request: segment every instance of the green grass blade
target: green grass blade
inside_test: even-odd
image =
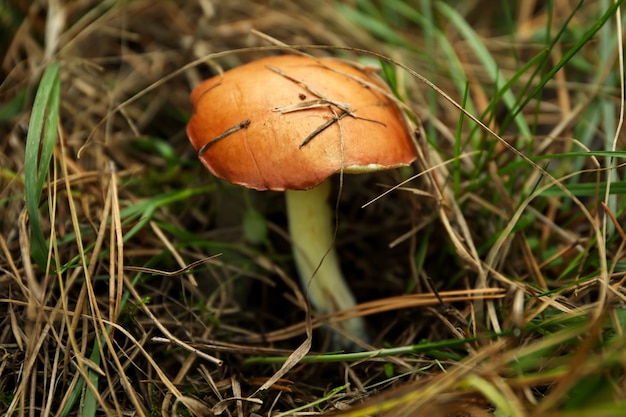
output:
[[[48,249],[39,217],[39,203],[57,135],[60,95],[60,87],[59,68],[58,64],[51,64],[45,70],[34,101],[26,143],[24,168],[25,172],[25,191],[26,205],[29,217],[31,230],[31,256],[41,269],[45,269],[48,255]]]
[[[26,90],[22,89],[16,96],[0,107],[0,123],[5,123],[17,115],[22,111],[26,97]]]
[[[386,42],[404,47],[411,48],[412,46],[405,38],[400,35],[387,24],[384,21],[369,14],[340,3],[337,6],[339,12],[358,25],[365,28],[373,34]],[[361,2],[363,6],[367,7],[371,11],[372,5],[368,2]]]
[[[485,68],[487,73],[495,85],[496,93],[502,93],[503,87],[507,82],[506,77],[502,74],[496,61],[482,42],[477,34],[456,10],[450,6],[442,2],[437,2],[437,10],[456,27],[460,34],[467,40],[468,44],[472,49]],[[516,118],[515,121],[521,135],[527,137],[531,137],[531,130],[526,122],[523,118]],[[516,107],[516,100],[511,90],[507,90],[502,95],[503,101],[510,110]]]
[[[98,401],[95,394],[91,389],[87,389],[84,396],[82,412],[81,415],[84,417],[89,417],[97,415]],[[100,343],[104,343],[102,341],[98,342],[97,339],[94,343],[93,351],[89,359],[99,366],[100,366],[101,359],[100,350]],[[99,374],[90,368],[88,371],[88,377],[93,387],[98,387],[99,379]]]
[[[619,0],[614,2],[612,6],[604,13],[600,19],[596,20],[592,26],[580,36],[579,40],[568,50],[564,54],[561,60],[554,65],[547,73],[534,89],[529,93],[527,97],[518,104],[510,113],[508,117],[514,117],[519,114],[526,105],[541,92],[547,82],[553,79],[556,73],[562,69],[571,59],[575,57],[578,53],[596,34],[604,25],[607,21],[613,18],[616,11],[621,5],[624,0]],[[583,0],[573,9],[576,10],[582,6]],[[574,16],[572,12],[570,19]]]

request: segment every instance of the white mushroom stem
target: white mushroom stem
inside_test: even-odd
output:
[[[327,201],[329,196],[331,187],[330,181],[328,179],[313,189],[301,191],[290,190],[286,191],[286,198],[289,227],[294,257],[301,281],[311,303],[316,311],[323,314],[335,312],[355,306],[355,299],[342,275],[334,245],[334,237],[332,217],[332,212]],[[358,339],[367,340],[364,320],[359,317],[338,323],[345,331]],[[339,347],[346,348],[354,347],[354,343],[338,335],[333,339]]]

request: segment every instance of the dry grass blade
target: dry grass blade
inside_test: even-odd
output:
[[[442,305],[442,303],[453,303],[482,300],[497,300],[505,297],[505,291],[499,288],[488,288],[484,289],[474,289],[434,293],[426,293],[383,298],[359,304],[353,308],[342,310],[332,314],[314,318],[310,323],[315,328],[360,316],[364,316],[397,310],[402,310],[410,308]],[[248,342],[255,343],[265,340],[274,342],[294,337],[305,332],[307,323],[298,323],[283,329],[271,332],[259,337],[249,337]]]
[[[162,333],[166,336],[168,341],[173,344],[199,356],[200,357],[213,363],[218,366],[222,366],[223,361],[210,355],[204,353],[198,350],[176,337],[168,330],[142,301],[142,298],[134,288],[132,282],[125,280],[127,285],[127,289],[148,317],[152,320]]]

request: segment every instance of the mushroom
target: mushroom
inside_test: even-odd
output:
[[[390,89],[374,74],[341,60],[330,58],[317,58],[301,55],[283,55],[264,58],[235,68],[202,82],[192,91],[193,114],[187,126],[187,133],[201,161],[214,175],[232,183],[258,190],[285,191],[288,222],[294,257],[301,281],[315,310],[324,314],[355,307],[355,299],[343,277],[334,248],[334,229],[332,225],[332,212],[327,202],[331,188],[329,177],[335,173],[362,173],[408,165],[416,159],[416,153],[410,130],[403,114],[391,97]],[[343,330],[356,338],[367,340],[367,332],[362,316],[339,323]],[[336,346],[347,348],[356,346],[346,337],[336,335]]]

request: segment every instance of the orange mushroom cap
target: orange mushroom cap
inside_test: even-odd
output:
[[[315,58],[297,55],[284,55],[265,58],[238,67],[204,81],[195,88],[191,96],[194,112],[187,126],[187,133],[203,164],[215,175],[233,183],[260,190],[295,190],[313,188],[335,172],[351,173],[386,169],[409,164],[417,158],[410,130],[400,109],[385,93],[390,94],[388,87],[376,76],[343,61],[330,58]]]

